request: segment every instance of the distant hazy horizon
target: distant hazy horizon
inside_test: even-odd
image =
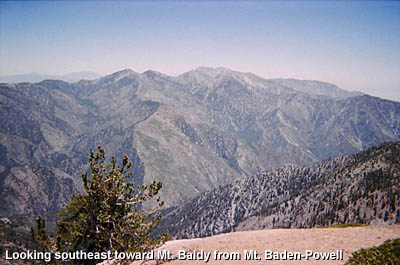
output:
[[[108,74],[128,68],[140,73],[150,69],[174,76],[201,66],[222,67],[243,72],[251,72],[264,78],[291,78],[322,81],[332,83],[348,91],[360,91],[375,96],[400,101],[400,1],[339,1],[335,2],[319,1],[266,1],[205,1],[149,1],[119,1],[115,2],[101,1],[68,2],[28,1],[21,2],[1,1],[0,6],[0,76],[33,73],[56,75],[86,71]]]

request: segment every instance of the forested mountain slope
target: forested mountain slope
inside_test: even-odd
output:
[[[356,154],[327,160],[310,167],[288,166],[283,167],[233,181],[228,184],[204,193],[166,215],[159,229],[168,229],[173,236],[180,238],[202,237],[235,230],[252,230],[266,228],[305,228],[346,223],[379,224],[400,224],[400,142],[382,144]]]

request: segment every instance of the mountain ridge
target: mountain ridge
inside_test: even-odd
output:
[[[287,166],[232,181],[225,185],[204,193],[167,213],[161,223],[159,230],[168,230],[171,235],[177,238],[186,238],[203,237],[227,232],[236,231],[256,230],[270,228],[307,228],[347,223],[370,224],[400,224],[400,218],[400,181],[398,177],[400,173],[400,142],[384,144],[353,155],[349,155],[328,160],[309,167]]]
[[[56,168],[74,178],[86,170],[87,154],[89,149],[101,144],[108,154],[120,157],[127,154],[134,162],[134,174],[132,180],[139,184],[159,180],[164,182],[162,196],[168,206],[178,205],[202,192],[224,184],[233,179],[252,175],[264,169],[270,169],[287,164],[308,165],[338,155],[353,153],[381,143],[400,139],[400,103],[377,98],[366,95],[341,98],[307,94],[251,74],[222,69],[216,70],[214,78],[200,76],[198,81],[197,72],[171,77],[154,71],[139,73],[126,69],[95,80],[83,80],[73,83],[54,80],[46,80],[38,83],[0,84],[0,115],[7,118],[0,124],[0,141],[2,153],[0,163],[1,172],[0,191],[4,197],[9,172],[15,167],[36,166]],[[0,214],[17,213],[3,201]],[[34,201],[41,204],[39,194]],[[43,206],[44,211],[55,210]]]

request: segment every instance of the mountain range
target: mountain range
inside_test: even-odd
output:
[[[139,184],[157,180],[163,181],[162,198],[168,206],[178,206],[201,193],[226,184],[235,179],[244,179],[265,170],[290,164],[304,166],[342,155],[355,153],[388,141],[398,141],[400,137],[400,103],[374,97],[356,92],[349,92],[324,82],[289,79],[264,79],[250,73],[243,73],[223,68],[213,68],[201,67],[176,77],[172,77],[153,71],[138,73],[128,69],[93,80],[83,80],[72,83],[56,80],[47,80],[37,83],[0,83],[0,114],[3,118],[0,127],[0,215],[44,215],[62,207],[71,195],[80,192],[79,174],[87,170],[88,150],[99,145],[104,147],[107,155],[119,158],[127,154],[134,164],[132,180]]]

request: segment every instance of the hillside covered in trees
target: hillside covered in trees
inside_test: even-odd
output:
[[[199,196],[168,213],[164,219],[159,229],[168,229],[171,234],[178,238],[202,237],[235,230],[251,230],[267,228],[305,228],[346,223],[377,224],[400,224],[400,142],[382,144],[356,154],[330,159],[310,167],[288,166],[265,172],[249,177],[238,179]]]

